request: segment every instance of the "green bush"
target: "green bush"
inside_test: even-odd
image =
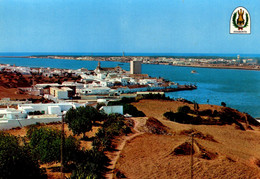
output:
[[[166,97],[165,94],[154,94],[150,93],[148,94],[138,95],[136,99],[140,100],[143,99],[156,99],[169,100],[173,100],[169,97]]]
[[[108,166],[110,161],[108,157],[102,152],[95,149],[91,149],[93,150],[81,151],[81,152],[79,156],[81,158],[79,163],[76,164],[75,170],[73,170],[71,177],[71,179],[86,178],[93,179],[97,179],[104,178],[104,176],[107,170],[107,166]]]
[[[172,121],[184,124],[202,124],[202,121],[200,117],[197,117],[193,118],[193,117],[186,114],[187,113],[179,112],[175,113],[170,111],[171,112],[167,112],[163,114],[166,118]]]
[[[96,121],[102,121],[103,117],[103,115],[93,107],[89,106],[85,106],[87,107],[83,107],[75,108],[77,109],[72,108],[67,112],[65,118],[65,122],[68,123],[68,126],[71,131],[72,129],[72,131],[74,135],[78,135],[83,134],[83,138],[85,138],[85,133],[92,130],[92,126],[94,125]]]
[[[60,161],[61,156],[60,152],[61,142],[61,133],[60,131],[48,128],[42,128],[30,128],[27,133],[27,137],[30,139],[29,146],[30,146],[33,157],[38,160],[42,163],[47,163],[56,162]],[[75,137],[70,136],[69,137],[65,137],[64,144],[64,162],[66,163],[70,161],[73,161],[75,157],[75,154],[79,151],[80,145],[79,141],[74,138]]]
[[[180,113],[182,113],[186,114],[190,112],[191,111],[190,107],[185,105],[185,106],[178,107],[177,111]]]
[[[141,111],[140,111],[134,106],[130,104],[124,104],[123,107],[123,113],[125,114],[129,114],[133,116],[134,117],[145,117],[145,114]]]
[[[198,113],[199,115],[206,116],[212,116],[213,114],[211,109],[205,109],[207,110],[199,111]]]
[[[19,145],[20,142],[17,137],[1,132],[0,133],[0,172],[0,178],[6,179],[11,178],[47,178],[46,174],[45,176],[45,171],[39,168],[39,164],[37,160],[34,160],[27,145],[25,143],[24,146]]]
[[[92,143],[93,147],[97,148],[102,151],[107,150],[109,150],[113,148],[111,145],[112,143],[112,139],[116,136],[118,136],[123,134],[127,134],[132,130],[125,124],[124,119],[124,118],[122,115],[118,114],[111,114],[107,116],[107,117],[104,121],[102,128],[99,129]]]

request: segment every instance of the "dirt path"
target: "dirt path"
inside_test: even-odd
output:
[[[125,146],[127,142],[140,135],[144,134],[144,132],[141,132],[139,129],[140,126],[144,125],[146,120],[142,119],[144,118],[137,119],[139,118],[132,118],[134,121],[135,122],[134,129],[136,132],[136,133],[126,136],[122,137],[119,141],[119,145],[116,147],[115,151],[112,152],[108,152],[107,155],[111,161],[109,166],[108,169],[112,170],[106,174],[104,178],[111,179],[113,178],[113,174],[115,167],[116,164],[119,158],[120,158],[121,152]]]

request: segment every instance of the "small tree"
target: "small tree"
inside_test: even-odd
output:
[[[226,103],[225,102],[221,102],[221,106],[226,107]]]
[[[101,151],[109,150],[113,148],[112,141],[112,140],[115,136],[124,135],[122,134],[126,135],[131,132],[131,130],[127,124],[125,122],[124,116],[120,115],[122,114],[114,113],[116,114],[111,114],[107,116],[107,117],[104,121],[102,128],[100,128],[96,134],[92,144],[93,148],[95,148]]]
[[[194,102],[194,110],[197,114],[199,109],[199,104],[196,102]]]
[[[143,117],[146,115],[141,111],[140,111],[134,106],[130,104],[124,104],[123,107],[123,113],[125,114],[127,113],[133,116],[134,117]]]
[[[69,129],[72,130],[72,131],[74,135],[78,135],[83,134],[83,138],[85,138],[85,133],[92,130],[92,126],[94,125],[96,121],[101,121],[103,116],[102,115],[102,114],[98,112],[95,108],[90,106],[85,106],[87,107],[83,107],[75,108],[77,109],[72,108],[66,113],[65,120],[68,124]]]
[[[80,155],[81,159],[79,163],[77,163],[76,168],[72,173],[71,178],[73,179],[84,178],[95,179],[100,178],[104,178],[104,174],[106,173],[107,169],[106,167],[108,166],[110,161],[108,157],[102,152],[95,149],[91,149],[93,150],[81,151]]]
[[[61,156],[60,152],[61,140],[61,133],[60,131],[49,128],[32,128],[27,132],[27,136],[30,140],[29,145],[33,154],[34,158],[41,161],[41,163],[47,163],[56,162],[60,161],[60,156]],[[64,146],[64,162],[66,163],[74,160],[74,158],[80,147],[80,143],[74,137],[70,136],[69,137],[65,137]]]

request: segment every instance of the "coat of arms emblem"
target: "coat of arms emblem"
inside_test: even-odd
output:
[[[249,34],[251,33],[250,22],[250,16],[247,10],[243,7],[237,7],[233,12],[231,16],[230,23],[230,33],[243,34]]]

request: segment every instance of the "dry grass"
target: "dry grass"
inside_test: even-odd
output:
[[[133,103],[137,108],[142,111],[148,116],[152,116],[158,118],[174,135],[170,136],[164,135],[146,134],[137,137],[132,140],[126,145],[121,154],[121,157],[115,167],[128,178],[190,178],[190,156],[184,156],[170,155],[177,147],[186,142],[190,142],[190,137],[182,134],[183,131],[192,129],[196,130],[205,135],[212,136],[217,142],[196,138],[195,139],[197,148],[199,148],[200,153],[194,155],[194,178],[260,178],[260,169],[259,165],[260,153],[260,127],[253,127],[254,130],[249,130],[245,131],[237,130],[234,126],[192,125],[181,124],[169,121],[163,119],[162,114],[167,111],[171,110],[175,112],[179,106],[187,105],[180,102],[176,102],[156,100],[143,100],[138,103]],[[208,109],[219,110],[222,108],[218,106],[204,105],[200,105],[200,110]],[[203,151],[214,157],[206,159],[201,158]]]
[[[144,112],[146,116],[150,117],[154,117],[158,119],[163,119],[163,114],[168,111],[178,112],[177,111],[178,107],[180,107],[186,105],[193,109],[195,105],[177,101],[161,100],[152,100],[146,99],[138,102],[132,103],[137,109]],[[205,104],[199,104],[199,110],[204,110],[208,109],[220,111],[222,108],[221,106]]]
[[[189,141],[189,137],[180,135],[170,136],[149,134],[145,134],[134,139],[126,145],[117,164],[116,168],[122,172],[128,178],[189,178],[190,168],[190,156],[184,156],[168,155],[178,146],[186,141]],[[194,158],[194,174],[195,178],[260,178],[260,169],[256,164],[256,162],[252,162],[252,156],[256,156],[253,158],[260,158],[259,144],[259,135],[252,135],[252,137],[258,137],[255,141],[249,141],[244,145],[243,141],[239,137],[245,137],[247,134],[242,135],[238,133],[237,137],[231,140],[231,145],[228,141],[220,140],[220,143],[213,142],[197,139],[196,140],[200,145],[203,148],[208,152],[213,154],[217,154],[215,159],[207,160],[195,155]],[[226,134],[230,129],[223,127],[222,129],[218,129],[222,134]],[[218,137],[223,139],[227,137],[222,135]]]

